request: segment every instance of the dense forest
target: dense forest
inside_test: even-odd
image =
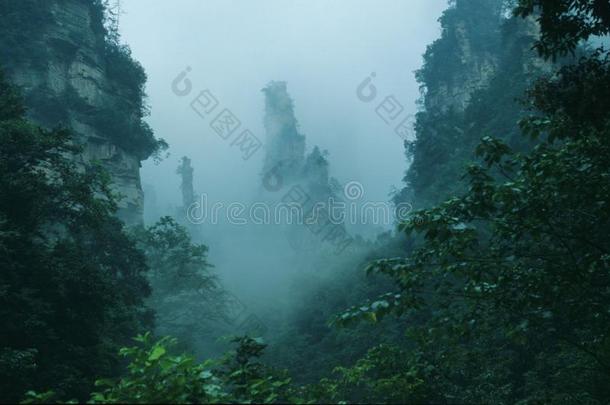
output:
[[[223,265],[210,261],[211,250],[190,209],[202,196],[193,188],[194,165],[206,165],[183,156],[176,173],[181,180],[181,206],[173,212],[155,216],[145,212],[139,170],[145,159],[161,160],[171,145],[156,136],[147,121],[146,73],[120,38],[112,5],[102,0],[0,0],[0,403],[90,402],[108,403],[610,403],[610,139],[610,53],[605,47],[610,30],[610,3],[606,0],[452,0],[440,18],[439,39],[428,45],[416,77],[421,91],[412,139],[404,140],[404,185],[391,196],[393,206],[414,208],[389,231],[368,239],[357,234],[344,217],[325,235],[319,221],[239,228],[232,237],[232,255],[244,254],[238,243],[247,239],[253,250],[240,264],[289,266],[291,289],[277,293],[280,309],[250,313],[223,280]],[[286,82],[272,81],[263,89],[266,139],[259,197],[270,205],[294,196],[295,190],[313,201],[342,200],[343,186],[332,175],[332,156],[319,145],[308,150]]]

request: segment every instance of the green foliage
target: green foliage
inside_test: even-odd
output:
[[[5,79],[4,72],[0,69],[0,121],[5,121],[22,117],[25,113],[25,109],[23,106],[23,101],[21,96],[14,87],[7,85]]]
[[[63,393],[81,397],[87,391],[95,376],[115,374],[119,368],[119,361],[114,354],[122,341],[147,324],[143,301],[149,290],[143,274],[147,269],[143,256],[123,231],[122,225],[114,216],[116,204],[108,185],[108,178],[99,167],[77,167],[72,157],[79,152],[67,130],[46,131],[26,121],[22,116],[23,110],[14,90],[4,82],[0,82],[0,106],[4,107],[0,113],[0,203],[0,313],[3,329],[0,339],[1,354],[0,387],[4,400],[17,401],[27,389],[43,389],[53,386]]]
[[[306,398],[311,398],[312,402],[333,403],[395,403],[399,404],[410,403],[437,402],[443,398],[435,390],[430,377],[433,373],[433,368],[422,364],[417,352],[403,350],[398,347],[389,345],[379,345],[371,349],[351,367],[337,367],[333,372],[338,377],[322,379],[318,384],[305,387],[303,394]]]
[[[406,155],[411,164],[404,178],[406,187],[393,199],[397,202],[409,202],[420,208],[429,206],[453,195],[463,192],[467,185],[460,176],[473,157],[472,152],[482,136],[493,134],[518,150],[528,150],[532,143],[520,136],[518,120],[523,117],[524,109],[517,100],[521,99],[527,88],[552,66],[542,63],[531,50],[535,40],[531,26],[517,18],[502,19],[502,1],[485,1],[486,5],[477,8],[476,4],[468,2],[458,2],[446,12],[441,20],[443,31],[441,38],[429,47],[424,57],[424,67],[416,74],[423,91],[422,104],[425,108],[417,114],[416,130],[418,135],[415,140],[406,144]],[[467,101],[466,106],[454,101],[453,96]],[[475,45],[480,42],[492,45],[487,47]]]
[[[529,153],[517,153],[499,139],[485,137],[475,151],[483,163],[470,165],[467,174],[469,187],[464,195],[452,198],[432,208],[417,212],[411,221],[402,225],[403,231],[421,236],[422,244],[405,258],[377,261],[369,270],[389,275],[396,280],[399,290],[388,298],[387,293],[375,303],[352,309],[336,321],[342,325],[355,318],[378,319],[389,313],[417,315],[425,312],[428,317],[422,324],[409,328],[413,336],[453,381],[443,391],[448,394],[454,392],[462,400],[486,402],[485,386],[502,392],[505,401],[586,402],[604,403],[610,394],[605,383],[610,372],[608,307],[610,303],[610,246],[607,235],[610,224],[610,128],[609,101],[610,65],[607,57],[597,54],[563,70],[554,78],[540,81],[530,93],[531,115],[520,123],[524,133],[540,141]],[[453,353],[450,357],[446,351],[449,346]]]
[[[138,158],[144,160],[150,156],[158,156],[163,150],[167,149],[167,144],[162,140],[157,140],[151,127],[146,122],[142,120],[143,114],[138,120],[134,120],[133,116],[130,112],[134,108],[128,104],[119,103],[100,109],[91,114],[89,119],[96,129],[113,141],[117,145],[128,151],[136,154]]]
[[[128,150],[136,152],[142,161],[152,155],[156,156],[168,147],[163,139],[155,139],[152,129],[143,119],[150,113],[145,103],[146,98],[145,87],[147,76],[141,64],[133,58],[130,47],[120,43],[120,36],[116,29],[114,21],[117,17],[110,12],[108,2],[101,3],[96,0],[96,7],[100,8],[103,24],[102,31],[105,39],[102,50],[106,64],[106,73],[109,79],[118,86],[126,105],[116,104],[108,107],[96,113],[93,119],[94,124],[105,134],[115,141],[120,146]],[[137,112],[134,120],[133,111]]]
[[[472,57],[496,53],[500,43],[500,33],[502,1],[494,0],[452,0],[449,7],[439,20],[442,28],[441,38],[428,46],[424,56],[424,66],[416,72],[416,76],[424,91],[436,90],[429,87],[436,83],[447,81],[449,86],[459,86],[463,78],[459,75],[468,61],[462,53],[465,47],[468,47]]]
[[[45,26],[52,22],[52,16],[48,9],[47,1],[43,0],[22,0],[18,1],[4,1],[0,2],[0,43],[0,60],[3,63],[12,62],[10,63],[26,61],[33,65],[45,65],[47,61],[46,52],[37,48],[32,45],[42,37]]]
[[[108,8],[108,1],[96,0],[85,0],[90,16],[91,28],[97,40],[92,51],[99,55],[105,75],[115,96],[114,101],[104,108],[91,109],[88,102],[79,97],[74,89],[69,86],[59,95],[45,83],[39,88],[35,88],[26,97],[27,104],[40,122],[50,127],[68,124],[69,112],[77,112],[80,120],[91,125],[115,144],[144,160],[151,156],[158,158],[168,146],[164,140],[155,138],[152,130],[145,120],[149,112],[146,102],[145,85],[147,78],[143,67],[132,57],[130,47],[120,43],[120,38],[112,22],[113,17]],[[72,63],[80,48],[84,45],[78,33],[72,32],[68,38],[61,39],[45,36],[49,29],[60,23],[53,11],[54,3],[42,0],[0,1],[0,60],[3,68],[11,71],[27,69],[34,69],[45,72],[49,60],[67,64]],[[89,61],[97,67],[98,62]],[[63,7],[60,1],[57,7]]]
[[[156,139],[152,130],[144,119],[149,113],[146,101],[145,85],[147,80],[147,76],[141,64],[132,57],[131,49],[126,44],[121,44],[115,21],[117,17],[110,12],[108,0],[93,0],[92,13],[97,16],[101,24],[97,26],[104,40],[99,50],[104,56],[106,72],[109,79],[117,86],[125,105],[115,104],[97,112],[93,118],[93,123],[106,135],[120,146],[127,150],[135,153],[143,160],[151,156],[157,158],[159,154],[169,147],[163,139]]]
[[[107,77],[118,87],[123,102],[109,106],[97,112],[92,118],[92,122],[100,131],[126,150],[136,153],[139,158],[143,160],[151,156],[157,158],[159,154],[169,147],[163,139],[156,139],[152,130],[144,119],[150,113],[146,104],[145,84],[147,80],[147,76],[141,64],[132,57],[131,49],[126,45],[120,43],[120,36],[116,28],[115,19],[117,18],[109,9],[108,1],[92,0],[92,14],[97,16],[99,23],[96,27],[104,41],[100,46],[100,51],[104,57]]]
[[[328,291],[309,291],[304,280],[299,286],[307,300],[280,339],[291,352],[283,359],[305,379],[334,367],[332,375],[308,386],[295,386],[284,372],[273,371],[260,362],[267,345],[249,336],[233,339],[238,348],[219,361],[196,362],[191,356],[170,354],[174,339],[153,340],[149,334],[137,338],[139,346],[120,350],[130,361],[127,374],[116,380],[99,380],[91,402],[220,402],[523,403],[607,403],[610,391],[610,241],[610,56],[599,50],[551,75],[556,66],[535,58],[530,49],[534,43],[541,55],[553,57],[577,50],[578,41],[609,32],[608,3],[594,0],[521,0],[514,14],[539,18],[542,34],[535,39],[526,23],[515,18],[502,20],[503,1],[455,1],[442,18],[443,37],[428,49],[425,66],[418,76],[424,86],[424,110],[418,115],[416,141],[408,146],[414,163],[406,177],[409,187],[398,199],[411,192],[421,209],[400,226],[406,250],[397,251],[391,242],[371,255],[393,257],[372,262],[367,272],[394,280],[392,288],[377,279],[366,285],[350,276],[337,275]],[[46,388],[58,379],[62,399],[73,381],[88,381],[91,364],[102,369],[108,344],[91,355],[99,337],[125,336],[127,321],[116,328],[116,313],[131,313],[140,303],[146,283],[137,283],[144,256],[132,254],[132,244],[113,233],[95,233],[110,220],[105,216],[114,206],[103,181],[66,165],[62,156],[73,151],[63,130],[47,134],[21,120],[14,91],[0,87],[0,106],[4,106],[0,131],[8,146],[0,161],[0,187],[10,191],[0,199],[0,254],[12,263],[0,283],[1,314],[9,320],[0,355],[1,384],[14,392],[31,388],[34,377]],[[135,231],[150,266],[151,304],[158,309],[160,324],[186,336],[194,318],[194,313],[214,314],[219,302],[205,247],[192,244],[186,230],[167,217],[151,228]],[[496,66],[486,85],[469,93],[466,109],[437,106],[428,95],[443,95],[443,86],[465,87],[474,72],[455,50],[466,43],[474,56]],[[371,298],[335,317],[333,324],[345,328],[331,329],[324,322],[330,313],[347,302]],[[53,401],[53,394],[28,393],[30,402]],[[316,151],[308,163],[325,168],[325,157]],[[84,333],[86,339],[78,341],[56,325]],[[24,330],[40,339],[33,344],[19,339]],[[118,306],[108,296],[118,294],[121,300],[134,299]],[[91,196],[92,187],[108,197],[99,200]],[[111,284],[117,268],[123,285]],[[138,82],[138,68],[124,74]],[[58,364],[51,377],[40,372]],[[461,182],[456,174],[463,165],[467,167]],[[528,89],[523,105],[514,101]],[[99,267],[107,271],[104,278],[96,277]],[[34,190],[45,197],[33,202]],[[60,293],[42,288],[59,285]],[[110,43],[117,45],[118,37],[110,33]],[[130,280],[123,271],[136,268]],[[77,299],[83,308],[68,308]]]
[[[170,217],[163,217],[152,227],[135,229],[133,234],[138,246],[146,256],[147,262],[151,270],[146,276],[153,290],[146,303],[156,312],[157,335],[172,334],[185,343],[192,343],[192,339],[203,336],[207,333],[212,321],[218,320],[223,316],[225,308],[225,292],[220,286],[215,275],[211,271],[212,266],[207,261],[208,248],[204,245],[193,244],[187,230]]]
[[[418,213],[400,227],[416,244],[404,257],[375,261],[367,270],[394,278],[397,289],[347,311],[335,318],[336,325],[347,326],[360,319],[378,323],[392,313],[406,319],[409,353],[423,362],[406,359],[402,371],[394,371],[397,376],[412,366],[425,382],[424,401],[482,403],[607,403],[610,356],[609,341],[610,272],[608,233],[610,226],[610,112],[610,65],[607,54],[599,50],[532,85],[521,113],[511,106],[509,118],[525,115],[519,125],[524,141],[502,134],[512,125],[497,119],[500,113],[492,103],[500,88],[494,81],[507,87],[507,77],[518,78],[519,87],[528,82],[528,75],[519,73],[523,58],[492,80],[488,88],[475,93],[463,117],[450,118],[446,112],[426,122],[436,112],[429,109],[418,116],[418,139],[412,149],[419,174],[432,163],[440,168],[455,167],[444,159],[464,156],[475,133],[482,138],[474,150],[477,162],[467,166],[463,191]],[[541,6],[542,33],[536,47],[544,57],[574,51],[579,39],[586,39],[592,32],[607,33],[610,26],[605,16],[607,4],[593,1],[523,1],[515,13],[528,16],[532,11],[528,6]],[[464,153],[437,143],[440,134],[448,135],[452,119],[464,133],[454,135],[453,141],[466,142]],[[421,194],[426,181],[410,176],[417,197],[439,194]],[[348,375],[360,383],[367,381],[358,365]],[[449,154],[434,157],[426,145]],[[438,183],[439,170],[430,179]],[[498,105],[511,105],[505,97]],[[447,130],[433,132],[442,124]]]
[[[291,380],[283,373],[277,374],[259,362],[258,358],[262,355],[266,346],[260,338],[252,338],[245,336],[232,339],[232,342],[237,345],[237,349],[224,358],[220,373],[234,401],[241,403],[285,403],[290,395],[289,386]]]
[[[175,339],[165,338],[153,342],[150,334],[140,335],[135,339],[141,346],[120,349],[120,354],[130,360],[127,375],[118,381],[108,380],[97,380],[96,385],[100,391],[94,392],[91,396],[91,403],[210,403],[227,402],[229,396],[222,390],[220,378],[214,376],[211,369],[212,363],[208,362],[197,364],[193,358],[186,355],[171,355],[168,350],[177,343]]]
[[[392,281],[383,276],[364,279],[360,270],[370,261],[383,257],[401,254],[404,248],[404,239],[390,240],[382,238],[376,243],[362,244],[362,251],[370,254],[354,254],[338,262],[332,254],[322,258],[311,266],[315,269],[324,268],[324,271],[310,271],[303,269],[301,274],[296,278],[292,292],[293,306],[285,309],[290,312],[274,324],[272,320],[264,319],[268,326],[274,333],[267,337],[270,347],[266,350],[265,361],[275,367],[289,369],[296,384],[315,384],[322,378],[331,375],[333,369],[339,365],[347,365],[364,356],[371,347],[380,344],[399,344],[402,340],[403,326],[392,319],[381,321],[372,329],[369,324],[357,325],[351,330],[330,327],[328,322],[333,316],[351,304],[373,298],[393,287]]]
[[[593,36],[602,36],[610,34],[610,3],[606,0],[519,0],[518,5],[514,11],[515,15],[523,17],[534,15],[541,28],[541,35],[536,44],[536,48],[540,54],[546,57],[552,57],[561,56],[574,51],[581,41],[587,40]]]
[[[291,394],[289,389],[290,379],[282,375],[277,377],[275,372],[263,366],[255,360],[263,353],[265,346],[260,340],[244,336],[232,340],[237,346],[236,350],[227,354],[224,359],[197,363],[194,358],[186,354],[176,355],[172,354],[172,348],[177,344],[177,340],[169,337],[154,340],[149,333],[135,337],[138,346],[120,349],[120,355],[130,360],[127,374],[118,380],[106,379],[97,380],[95,384],[97,390],[91,394],[89,403],[256,403],[286,403]],[[51,391],[40,394],[32,391],[28,393],[26,403],[38,403],[51,401],[57,398],[55,392]]]

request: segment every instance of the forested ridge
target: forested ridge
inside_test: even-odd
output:
[[[29,101],[4,73],[0,77],[0,402],[188,403],[609,403],[610,394],[610,177],[610,53],[600,45],[610,33],[610,3],[606,0],[453,0],[440,19],[441,37],[428,47],[416,76],[421,89],[414,139],[406,141],[404,187],[393,195],[394,204],[409,203],[416,209],[390,233],[379,235],[375,242],[359,240],[340,262],[313,261],[314,265],[331,269],[329,277],[300,274],[301,300],[292,319],[267,338],[252,334],[227,338],[232,349],[220,357],[202,359],[197,341],[231,312],[231,294],[219,281],[219,271],[208,258],[209,249],[184,217],[162,217],[155,225],[125,224],[116,216],[121,198],[112,187],[112,175],[97,162],[78,159],[86,146],[70,127],[70,117],[59,118],[60,125],[48,127],[53,114],[41,120],[39,97]],[[131,115],[100,109],[86,113],[87,120],[121,148],[143,159],[168,147],[143,120],[147,110],[144,89],[145,73],[108,23],[107,4],[93,0],[93,21],[106,40],[98,46],[108,64],[105,73],[126,85]],[[316,147],[305,158],[304,145],[284,83],[273,83],[264,90],[279,105],[267,105],[268,116],[287,110],[289,117],[277,131],[288,131],[299,147],[289,165],[267,158],[266,171],[281,167],[283,179],[304,175],[310,193],[335,197],[337,187],[328,172],[329,156]],[[1,3],[0,66],[9,71],[34,55],[14,45],[54,17],[36,8],[36,1]],[[184,209],[194,200],[191,160],[184,158],[178,171],[181,175]],[[5,23],[9,14],[29,23]],[[34,119],[26,104],[37,109]],[[278,141],[274,149],[288,148]]]

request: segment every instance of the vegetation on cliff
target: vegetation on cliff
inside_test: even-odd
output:
[[[106,1],[92,0],[71,2],[64,0],[55,3],[37,0],[3,1],[0,5],[0,66],[6,71],[24,70],[41,71],[45,77],[51,63],[70,64],[78,57],[95,68],[104,71],[106,83],[99,83],[112,99],[98,106],[80,95],[71,83],[59,92],[44,84],[27,91],[25,103],[36,112],[42,122],[50,127],[61,125],[68,126],[75,113],[77,119],[92,126],[101,136],[142,160],[158,154],[168,147],[162,139],[156,139],[151,128],[144,120],[149,112],[146,103],[145,85],[147,77],[143,67],[132,57],[130,48],[121,42]],[[60,21],[58,15],[62,8],[85,7],[91,27],[80,27],[84,32],[71,31],[67,21]],[[47,33],[53,29],[59,34],[48,37]]]
[[[0,262],[0,314],[7,330],[0,337],[0,389],[4,400],[25,400],[39,402],[75,398],[96,403],[222,402],[335,403],[607,403],[610,393],[610,241],[610,54],[605,49],[587,49],[581,41],[610,33],[610,4],[601,0],[455,0],[441,20],[443,35],[426,52],[424,66],[417,75],[424,90],[415,141],[405,146],[413,163],[405,178],[406,188],[394,199],[412,202],[420,209],[398,227],[401,235],[381,237],[367,256],[369,280],[356,279],[353,272],[337,272],[325,289],[313,289],[306,308],[275,339],[285,351],[272,352],[271,363],[289,365],[296,378],[264,364],[266,343],[249,336],[233,338],[234,349],[221,359],[201,361],[175,351],[176,340],[139,332],[154,328],[146,303],[156,311],[158,332],[176,331],[188,350],[190,323],[169,324],[184,310],[191,322],[198,311],[213,316],[222,312],[222,291],[216,288],[204,245],[192,244],[187,230],[168,217],[153,226],[126,233],[113,215],[116,206],[105,176],[88,168],[79,171],[67,156],[77,152],[66,130],[43,130],[24,119],[24,110],[17,91],[0,79]],[[299,147],[296,154],[315,186],[329,186],[327,157],[317,149],[305,158],[290,101],[280,85],[279,107],[290,113],[289,129]],[[361,264],[363,258],[354,254],[340,266]],[[202,293],[207,298],[195,306],[193,297]],[[117,353],[130,363],[122,370]],[[513,8],[514,16],[506,16],[506,4]],[[125,340],[137,334],[135,347]]]
[[[146,270],[145,257],[123,231],[123,225],[114,215],[116,208],[115,199],[108,187],[109,178],[98,168],[78,169],[70,156],[79,150],[72,145],[70,133],[65,130],[47,131],[25,120],[22,102],[14,89],[2,79],[0,83],[0,190],[0,260],[2,267],[0,274],[0,308],[2,323],[0,366],[2,400],[17,401],[25,389],[55,387],[64,394],[81,395],[87,392],[95,376],[112,375],[121,369],[116,350],[138,331],[151,325],[143,301],[150,291],[144,275]]]

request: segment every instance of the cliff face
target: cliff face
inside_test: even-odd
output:
[[[139,136],[142,100],[142,95],[129,86],[112,77],[109,71],[106,31],[103,25],[103,6],[96,0],[48,0],[44,2],[25,0],[22,4],[13,5],[11,10],[1,16],[4,39],[0,38],[1,47],[0,63],[11,81],[22,89],[30,118],[44,126],[64,125],[72,129],[78,142],[83,146],[83,154],[76,159],[83,162],[99,162],[111,175],[114,190],[121,195],[119,217],[129,224],[142,222],[143,196],[140,180],[140,161],[149,154],[144,148],[128,147],[124,141],[128,134]],[[36,24],[19,27],[19,21],[27,21],[29,7],[36,7]],[[120,106],[123,115],[113,114],[112,106]],[[122,127],[120,132],[109,130],[113,125]],[[23,42],[18,44],[20,35]]]
[[[487,52],[476,52],[473,48],[464,23],[458,23],[451,33],[455,39],[454,57],[458,59],[461,69],[453,71],[450,75],[428,87],[425,102],[426,107],[430,109],[437,109],[445,112],[451,109],[462,111],[466,109],[473,92],[486,86],[496,69],[498,61],[495,54]]]
[[[457,0],[452,7],[445,12],[440,20],[443,29],[441,38],[429,46],[425,55],[425,66],[416,74],[425,94],[423,98],[425,109],[446,112],[450,110],[463,111],[469,103],[473,92],[486,86],[496,70],[498,63],[498,48],[500,44],[500,33],[502,6],[502,0]]]
[[[522,136],[518,123],[524,112],[519,101],[532,81],[549,69],[549,65],[538,58],[531,48],[538,33],[538,28],[534,21],[508,17],[505,11],[506,2],[502,0],[456,0],[440,19],[442,30],[441,37],[429,46],[424,57],[424,65],[416,74],[422,90],[421,109],[417,117],[415,141],[406,143],[406,154],[411,164],[404,179],[406,185],[394,198],[395,202],[408,202],[419,208],[435,204],[452,195],[460,194],[466,186],[461,177],[468,163],[477,160],[473,152],[483,136],[491,135],[502,139],[517,150],[526,150],[529,146]]]
[[[299,133],[292,100],[288,94],[285,82],[271,82],[263,91],[265,95],[265,117],[264,122],[266,133],[266,152],[263,170],[264,173],[273,172],[287,181],[294,181],[300,173],[305,158],[305,137]]]
[[[293,223],[284,228],[285,236],[292,247],[298,252],[295,268],[303,265],[302,254],[308,255],[313,249],[320,250],[323,246],[335,248],[334,253],[342,253],[353,241],[342,218],[337,216],[331,219],[329,205],[331,200],[336,202],[343,200],[337,180],[330,176],[327,153],[315,145],[310,152],[306,152],[306,137],[299,132],[292,101],[284,82],[271,82],[263,91],[265,95],[265,104],[266,152],[263,171],[262,187],[269,192],[267,196],[279,196],[282,203],[297,204],[303,216],[303,222],[299,224]]]
[[[266,131],[266,151],[263,171],[264,175],[270,173],[281,178],[284,186],[295,183],[303,185],[315,200],[323,201],[332,196],[331,180],[328,169],[329,163],[325,154],[316,145],[310,152],[306,154],[306,138],[299,131],[292,100],[288,93],[285,82],[271,82],[263,91],[265,95],[265,118],[264,122]]]

